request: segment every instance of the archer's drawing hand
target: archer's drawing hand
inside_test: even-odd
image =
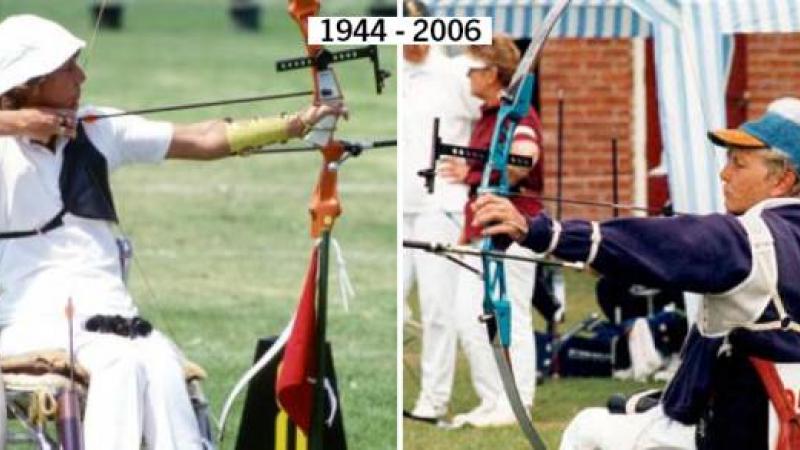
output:
[[[75,138],[77,125],[76,114],[74,110],[47,108],[40,107],[38,108],[27,108],[15,111],[8,111],[8,113],[13,114],[14,129],[18,130],[14,134],[28,137],[39,142],[48,142],[54,136],[62,136]]]
[[[505,235],[518,242],[525,238],[528,232],[528,224],[526,219],[516,208],[509,199],[491,194],[485,194],[478,197],[472,206],[475,216],[472,225],[482,227],[482,234],[485,236],[494,236]]]

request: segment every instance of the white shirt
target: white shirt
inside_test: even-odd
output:
[[[118,249],[111,222],[81,218],[67,213],[64,218],[64,225],[42,235],[13,239],[0,239],[0,326],[16,321],[54,315],[63,316],[67,298],[72,297],[77,315],[116,314],[128,316],[136,314],[136,308],[121,278]],[[67,138],[57,140],[55,153],[25,138],[0,135],[0,231],[26,231],[43,226],[63,208],[58,182]],[[149,121],[140,117],[124,116],[84,124],[87,136],[107,160],[109,173],[126,164],[163,161],[174,133],[170,123]],[[83,108],[78,115],[111,113],[109,109]]]
[[[480,101],[471,95],[465,66],[459,58],[446,58],[434,45],[424,62],[417,64],[408,62],[404,65],[401,84],[403,101],[400,146],[403,152],[403,211],[412,213],[432,210],[461,211],[466,201],[467,187],[462,184],[451,184],[437,176],[434,195],[428,194],[422,178],[417,175],[418,170],[430,168],[433,120],[440,117],[439,134],[445,144],[468,145],[473,123],[480,117]]]

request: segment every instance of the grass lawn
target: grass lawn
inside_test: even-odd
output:
[[[609,395],[616,392],[631,392],[651,386],[638,383],[596,378],[592,379],[549,379],[537,387],[533,419],[537,429],[542,435],[549,449],[557,449],[564,429],[574,415],[584,407],[604,405]],[[405,419],[403,423],[404,449],[409,450],[436,450],[440,449],[469,450],[499,449],[508,450],[528,450],[530,446],[517,426],[488,429],[471,429],[445,430]],[[567,271],[565,274],[568,300],[567,321],[560,329],[566,330],[592,312],[599,311],[594,298],[594,277],[588,274]],[[416,333],[407,327],[404,348],[404,408],[412,408],[419,389],[419,360],[420,342]],[[478,404],[478,400],[472,388],[465,359],[459,355],[454,389],[450,409],[451,415],[468,411]],[[537,316],[535,325],[539,330],[543,329],[543,323]]]
[[[316,153],[232,159],[210,163],[168,162],[160,166],[127,167],[113,176],[112,183],[124,231],[133,238],[137,262],[130,283],[144,315],[171,335],[188,356],[205,367],[210,374],[205,387],[216,415],[226,393],[250,363],[257,338],[279,333],[295,309],[312,243],[308,235],[307,202],[321,163]],[[285,2],[266,2],[264,30],[255,34],[235,31],[227,19],[228,0],[137,0],[129,3],[124,32],[101,32],[89,53],[83,102],[129,109],[177,103],[310,89],[310,73],[275,74],[274,61],[304,54],[298,30],[285,11]],[[333,233],[343,248],[357,296],[346,313],[337,301],[336,276],[332,275],[329,338],[332,342],[349,445],[354,449],[395,449],[396,436],[396,150],[386,148],[349,161],[340,172],[340,192],[345,212]],[[396,98],[394,77],[388,81],[386,93],[378,98],[374,92],[371,69],[365,60],[336,67],[353,117],[341,126],[338,136],[358,138],[394,138]],[[0,17],[27,11],[55,19],[88,41],[92,33],[85,1],[1,0]],[[293,100],[162,114],[151,118],[185,122],[224,117],[242,118],[298,110],[308,99]],[[326,12],[362,15],[367,1],[335,1],[326,4]],[[381,58],[387,69],[395,73],[395,48],[381,48]],[[238,424],[238,407],[224,448],[232,448]]]

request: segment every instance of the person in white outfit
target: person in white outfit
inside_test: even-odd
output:
[[[443,142],[466,146],[470,136],[472,124],[479,116],[479,101],[470,95],[462,59],[446,57],[438,46],[406,45],[403,49],[404,62],[401,85],[402,111],[402,133],[400,137],[400,147],[403,152],[403,238],[456,244],[463,222],[462,208],[467,196],[467,187],[463,184],[448,183],[438,178],[433,194],[428,192],[417,172],[430,166],[433,123],[436,118],[440,119],[440,132]],[[405,412],[406,417],[424,420],[435,420],[445,415],[451,395],[456,361],[456,323],[458,306],[455,295],[459,266],[438,256],[423,252],[403,250],[403,292],[406,300],[416,284],[422,330],[420,391],[413,410]],[[424,5],[417,1],[405,1],[404,6],[407,16],[425,16]]]
[[[160,162],[166,158],[209,160],[243,153],[254,147],[301,136],[324,115],[343,113],[343,106],[311,107],[287,118],[260,118],[244,122],[213,121],[182,125],[151,121],[131,116],[100,118],[115,110],[80,105],[81,87],[86,77],[76,60],[85,43],[56,23],[33,15],[11,16],[0,22],[0,328],[0,354],[8,356],[48,349],[68,349],[69,335],[65,308],[70,300],[74,307],[74,348],[77,362],[88,370],[91,378],[84,418],[85,450],[140,450],[143,439],[149,450],[201,450],[201,438],[183,378],[183,357],[171,341],[138,316],[138,311],[123,281],[115,225],[118,221],[107,174],[127,164]]]

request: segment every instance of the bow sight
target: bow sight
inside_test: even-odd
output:
[[[281,72],[313,67],[319,70],[326,70],[331,64],[350,61],[358,59],[369,58],[372,64],[376,87],[376,93],[381,94],[384,88],[386,79],[392,75],[389,72],[381,68],[379,60],[378,50],[376,44],[363,47],[348,49],[332,52],[326,49],[322,48],[313,56],[293,58],[276,61],[276,71]]]
[[[417,175],[424,179],[424,184],[429,194],[433,194],[435,186],[436,168],[436,163],[441,156],[451,156],[469,160],[479,161],[485,163],[489,160],[489,149],[469,147],[443,143],[439,133],[440,119],[435,117],[433,125],[430,168],[418,170]],[[508,154],[507,164],[520,167],[533,167],[534,163],[532,157],[510,154]]]

